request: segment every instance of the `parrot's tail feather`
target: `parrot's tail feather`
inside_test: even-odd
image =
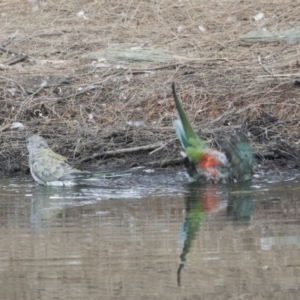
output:
[[[205,142],[200,138],[198,136],[194,130],[177,96],[175,88],[175,84],[173,82],[172,87],[173,95],[176,107],[178,111],[179,116],[179,120],[175,120],[173,123],[177,134],[186,153],[186,154],[191,161],[196,164],[199,163],[200,158],[205,152],[207,148]]]
[[[181,121],[177,119],[173,123],[175,129],[181,143],[183,148],[186,149],[188,146],[188,142],[186,137],[185,132],[183,128],[182,123]]]
[[[142,169],[144,167],[136,167],[127,170],[119,171],[113,171],[93,172],[83,172],[71,174],[72,176],[73,174],[76,178],[75,179],[80,181],[81,180],[91,181],[96,180],[107,178],[117,178],[127,176],[129,176],[134,172]]]
[[[182,105],[177,96],[175,88],[175,83],[173,83],[172,86],[172,91],[175,103],[180,119],[181,123],[181,127],[182,127],[185,134],[185,138],[187,141],[191,139],[198,139],[198,137],[193,128],[182,106]]]

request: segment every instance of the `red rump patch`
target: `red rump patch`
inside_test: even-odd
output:
[[[208,153],[205,153],[201,158],[199,164],[202,169],[207,169],[214,168],[222,164],[222,162],[216,157]]]

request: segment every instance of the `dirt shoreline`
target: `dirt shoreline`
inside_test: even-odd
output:
[[[166,1],[160,3],[145,1],[126,1],[119,3],[84,1],[80,4],[62,2],[55,0],[45,4],[25,1],[12,1],[0,7],[2,20],[0,51],[0,141],[0,175],[8,177],[29,175],[25,137],[29,133],[37,133],[46,138],[53,150],[67,157],[70,162],[83,169],[96,170],[127,168],[141,165],[155,168],[178,167],[181,161],[180,146],[172,126],[176,113],[171,92],[171,83],[176,81],[178,94],[192,122],[201,136],[211,145],[218,147],[219,141],[240,130],[247,136],[257,155],[258,163],[272,168],[299,169],[299,125],[300,119],[298,41],[255,40],[246,44],[244,37],[251,32],[273,32],[277,29],[283,31],[297,25],[300,8],[292,1],[270,5],[261,0],[251,4],[233,1],[223,1],[209,4],[190,1],[180,2]],[[98,60],[87,58],[87,54],[94,54],[102,51]],[[264,12],[263,18],[256,21],[258,12]]]

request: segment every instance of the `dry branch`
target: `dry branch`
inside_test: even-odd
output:
[[[82,159],[78,162],[81,163],[86,162],[90,160],[102,157],[113,156],[114,156],[127,153],[131,153],[140,151],[151,150],[157,148],[159,148],[164,145],[163,143],[159,142],[157,143],[143,146],[128,148],[112,150],[107,151],[99,153],[96,153],[91,156]]]
[[[13,65],[23,61],[27,59],[29,57],[25,54],[16,52],[9,49],[5,47],[1,46],[0,45],[0,50],[4,52],[6,52],[17,56],[19,56],[11,61],[4,63],[7,65]]]
[[[175,165],[180,164],[182,163],[184,158],[182,157],[179,157],[175,158],[167,159],[151,161],[146,163],[145,165],[151,166],[154,167],[165,167],[171,165]]]

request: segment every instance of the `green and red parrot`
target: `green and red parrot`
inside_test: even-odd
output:
[[[193,181],[217,183],[240,182],[250,180],[254,161],[254,157],[253,152],[249,144],[244,137],[238,136],[233,137],[228,141],[224,145],[221,150],[208,147],[203,139],[198,136],[192,126],[177,96],[174,82],[172,86],[173,95],[176,107],[180,118],[174,121],[174,127],[184,150],[184,163],[189,175]]]

